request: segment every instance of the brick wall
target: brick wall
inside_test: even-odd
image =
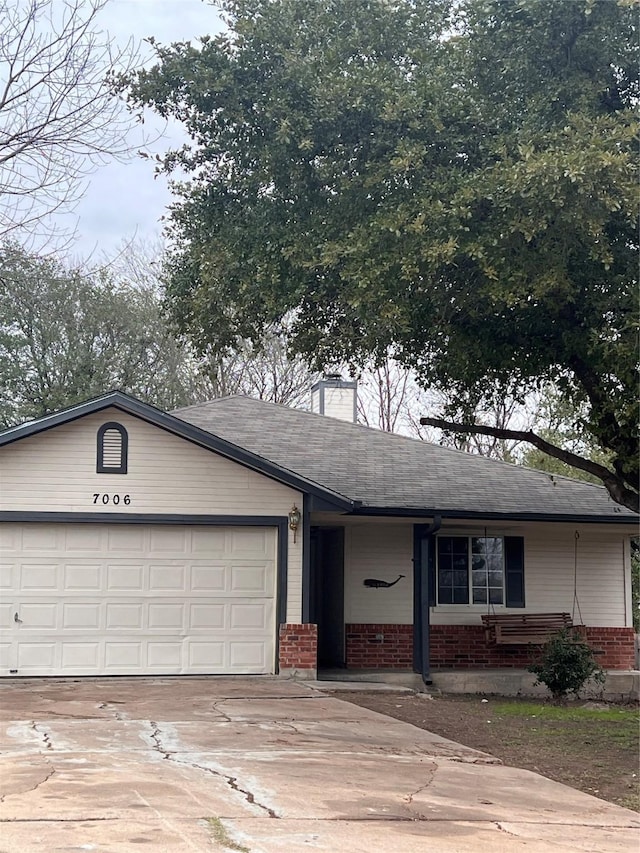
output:
[[[281,674],[296,674],[303,677],[315,678],[317,671],[317,624],[306,623],[308,624],[281,624],[279,628],[279,670]]]
[[[413,669],[413,626],[398,624],[346,624],[346,666],[352,668]]]
[[[601,666],[606,669],[630,670],[635,669],[634,628],[587,627],[585,630],[587,641],[594,649],[602,651],[604,653],[596,656]]]
[[[452,626],[436,625],[431,627],[431,665],[432,669],[447,668],[469,669],[476,668],[525,668],[538,657],[539,647],[489,645],[486,641],[482,626]],[[357,669],[398,669],[411,670],[413,666],[413,630],[411,625],[346,624],[346,667]],[[587,640],[591,646],[599,652],[596,659],[604,669],[630,670],[634,668],[634,633],[632,628],[596,628],[586,627],[585,631]]]

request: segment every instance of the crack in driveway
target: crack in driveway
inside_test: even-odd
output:
[[[38,726],[41,725],[32,720],[30,726],[31,730],[41,737],[44,743],[46,749],[52,749],[53,747],[48,732],[39,730]]]
[[[434,764],[431,770],[431,775],[429,779],[425,784],[421,786],[411,793],[403,798],[407,804],[412,804],[414,797],[426,790],[434,781],[436,774],[438,770],[438,765]]]
[[[271,818],[278,819],[281,817],[272,808],[260,802],[250,790],[240,787],[237,777],[231,775],[215,769],[186,759],[175,751],[170,751],[163,746],[161,739],[161,730],[157,722],[149,721],[151,728],[151,739],[154,743],[154,747],[162,756],[164,760],[169,760],[180,766],[192,767],[220,778],[234,791],[242,794],[247,802],[263,810]]]
[[[49,762],[48,762],[50,769],[43,779],[39,780],[36,784],[31,787],[18,791],[12,791],[6,794],[0,795],[0,803],[4,803],[7,798],[9,797],[31,793],[47,782],[56,772],[56,769],[51,766]]]

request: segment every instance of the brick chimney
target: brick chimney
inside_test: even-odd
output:
[[[313,385],[311,391],[311,412],[324,415],[353,423],[357,423],[357,382],[350,380],[344,380],[340,374],[327,374]]]

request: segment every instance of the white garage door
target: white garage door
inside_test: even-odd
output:
[[[276,532],[275,528],[84,524],[9,524],[0,524],[0,671],[3,676],[162,674],[262,674],[275,672]]]

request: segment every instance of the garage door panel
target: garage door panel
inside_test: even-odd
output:
[[[270,540],[268,528],[237,528],[229,531],[230,545],[230,552],[239,557],[245,556],[254,557],[270,557]]]
[[[94,526],[75,525],[73,526],[67,526],[64,530],[64,549],[69,554],[80,552],[84,554],[91,553],[101,553],[104,548],[104,532],[98,529]]]
[[[56,665],[56,657],[60,647],[59,643],[55,641],[44,641],[34,642],[24,641],[19,644],[18,648],[17,663],[18,671],[27,674],[33,672],[38,675],[41,671],[52,671],[60,667]]]
[[[121,642],[105,641],[105,671],[116,674],[126,672],[139,672],[143,667],[142,653],[143,649],[139,641]]]
[[[226,580],[227,573],[225,565],[198,565],[192,565],[191,574],[191,589],[194,591],[219,592],[225,592],[227,587]]]
[[[128,555],[145,553],[146,543],[145,528],[141,526],[114,526],[106,528],[106,551],[110,554],[123,554]]]
[[[76,602],[72,603],[64,603],[62,607],[62,626],[64,630],[84,629],[88,630],[97,631],[101,628],[101,613],[102,607],[100,602]]]
[[[10,628],[14,621],[14,613],[17,612],[16,606],[13,601],[8,601],[4,595],[3,599],[0,603],[0,628],[6,629]]]
[[[271,582],[269,568],[269,564],[260,564],[248,565],[236,564],[231,567],[231,580],[230,589],[234,594],[241,593],[244,595],[253,594],[263,596],[268,594],[268,589]]]
[[[229,643],[229,666],[233,669],[240,669],[245,667],[254,668],[260,668],[266,665],[264,654],[265,650],[263,644],[259,642],[241,641]]]
[[[15,668],[16,664],[13,655],[15,648],[15,646],[9,642],[0,642],[0,667],[4,672]]]
[[[100,659],[101,644],[97,642],[64,642],[61,647],[62,657],[61,663],[64,670],[75,669],[99,669]]]
[[[176,603],[172,604],[168,603],[150,603],[148,609],[148,616],[147,623],[149,628],[153,631],[160,629],[165,630],[183,629],[185,619],[184,615],[185,607],[183,603]]]
[[[147,642],[147,665],[149,669],[156,669],[164,672],[168,672],[181,667],[182,661],[182,642],[154,641]]]
[[[187,568],[184,564],[176,565],[157,565],[151,564],[149,568],[149,591],[153,593],[161,591],[183,592],[187,591]]]
[[[264,631],[269,623],[269,617],[270,615],[266,606],[262,604],[229,604],[230,616],[229,625],[231,630],[249,631],[254,630]]]
[[[206,672],[228,670],[228,664],[225,660],[225,643],[212,641],[191,641],[188,646],[188,658],[187,665],[190,670],[196,670]]]
[[[29,591],[46,591],[55,592],[58,588],[58,573],[59,566],[55,564],[22,563],[20,577],[20,585],[22,590]]]
[[[62,539],[62,533],[59,527],[52,525],[33,525],[24,527],[22,534],[21,551],[27,553],[36,551],[41,552],[59,551],[60,547],[60,539]]]
[[[106,592],[128,591],[135,590],[142,592],[144,588],[144,566],[141,564],[126,564],[122,565],[106,565]]]
[[[39,631],[55,631],[59,626],[59,615],[58,617],[59,605],[57,602],[23,602],[16,606],[16,611],[22,621],[19,625],[19,633]]]
[[[191,528],[191,553],[196,557],[205,556],[211,558],[223,558],[226,552],[228,536],[226,528],[221,528],[215,529],[203,527],[201,528]]]
[[[224,604],[216,603],[199,603],[190,603],[189,608],[188,628],[191,630],[203,630],[209,632],[215,632],[224,630],[226,623],[225,614],[227,609]]]
[[[160,526],[149,529],[149,542],[148,547],[151,553],[167,554],[167,556],[174,555],[181,558],[191,553],[191,534],[189,529],[166,528]]]
[[[274,528],[256,528],[127,526],[111,524],[43,525],[42,536],[33,525],[0,525],[5,541],[21,544],[21,528],[32,547],[26,552],[4,553],[0,581],[5,585],[0,616],[0,675],[58,675],[223,673],[254,674],[273,673],[275,652],[276,532]],[[56,543],[55,549],[38,551],[47,541]],[[22,622],[14,623],[13,612],[19,613]]]
[[[144,627],[144,608],[142,602],[107,602],[106,609],[106,623],[105,627],[107,632],[122,630],[128,631],[136,629],[142,631]]]
[[[0,590],[7,591],[14,589],[14,566],[7,563],[2,563],[0,566]]]
[[[22,529],[15,525],[0,525],[0,552],[6,556],[10,552],[18,553],[21,549]]]
[[[63,573],[63,587],[65,591],[91,591],[100,592],[102,589],[102,566],[99,564],[78,564],[74,565],[65,565]]]

